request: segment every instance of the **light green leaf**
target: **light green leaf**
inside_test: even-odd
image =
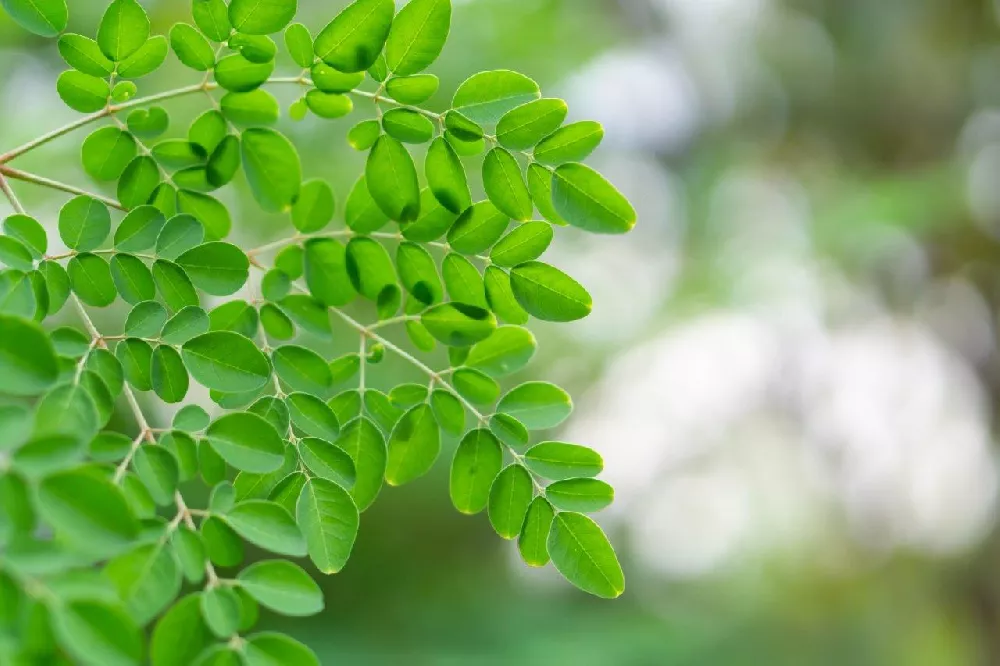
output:
[[[432,467],[440,452],[440,431],[430,406],[426,404],[421,404],[407,411],[392,430],[388,443],[388,454],[385,478],[390,485],[397,486],[408,483],[426,474]]]
[[[215,64],[215,57],[213,49],[204,36],[191,26],[185,23],[177,23],[171,28],[169,38],[171,47],[182,64],[198,71],[209,71]]]
[[[285,29],[284,36],[285,45],[293,61],[302,68],[309,68],[313,63],[314,58],[312,38],[308,28],[304,25],[300,23],[295,23],[290,25]]]
[[[312,296],[304,294],[289,294],[278,303],[284,312],[300,327],[316,335],[329,338],[332,334],[329,311],[324,304]]]
[[[253,62],[241,54],[233,54],[223,58],[217,62],[214,68],[215,79],[222,88],[235,92],[248,92],[261,86],[273,73],[274,61],[260,62]]]
[[[452,103],[452,108],[474,122],[480,124],[494,124],[509,111],[521,105],[540,97],[540,91],[537,83],[522,74],[507,70],[496,70],[477,73],[462,83],[456,91]]]
[[[359,522],[358,510],[350,494],[334,482],[321,478],[312,478],[303,486],[296,505],[296,519],[307,541],[309,556],[322,573],[333,574],[341,570],[348,560],[357,534]]]
[[[73,198],[61,208],[59,215],[59,233],[63,241],[69,248],[83,252],[87,252],[97,248],[104,242],[110,231],[110,214],[106,205],[90,197],[81,195]]]
[[[142,138],[151,139],[160,136],[167,128],[169,124],[169,116],[162,107],[154,106],[147,109],[137,109],[129,113],[126,120],[129,131]]]
[[[278,212],[288,209],[299,194],[302,178],[301,167],[298,154],[290,141],[281,134],[273,130],[265,128],[252,128],[243,132],[241,145],[244,169],[252,191],[259,204],[266,210]]]
[[[565,164],[557,168],[552,178],[552,199],[554,208],[561,217],[574,226],[596,233],[617,234],[629,232],[636,224],[636,212],[626,198],[597,172],[582,164]]]
[[[370,194],[383,212],[390,218],[402,224],[415,221],[420,214],[420,190],[416,170],[411,157],[404,146],[396,139],[383,135],[377,140],[370,153],[366,165],[365,176]]]
[[[450,478],[450,494],[452,502],[458,511],[470,515],[477,514],[486,508],[494,478],[501,472],[503,461],[503,453],[499,442],[494,435],[487,430],[479,429],[470,432],[464,437],[456,451],[452,464]]]
[[[346,73],[340,71],[321,62],[317,62],[311,65],[310,77],[315,87],[320,91],[327,93],[346,93],[355,89],[364,79],[364,72]]]
[[[489,337],[496,328],[496,320],[492,313],[482,308],[462,303],[445,303],[433,307],[424,312],[420,321],[434,337],[443,343],[451,346],[460,347],[470,346]]]
[[[94,554],[112,554],[129,545],[138,534],[138,524],[128,507],[121,491],[111,483],[87,468],[79,468],[54,474],[42,480],[38,487],[37,496],[39,512],[56,533],[81,549]]]
[[[372,197],[368,188],[366,179],[363,174],[360,179],[354,184],[346,202],[345,219],[348,227],[354,231],[364,234],[376,231],[388,223],[389,219]]]
[[[248,277],[249,262],[245,253],[234,245],[223,242],[210,242],[188,250],[176,258],[176,263],[183,268],[195,286],[209,294],[221,296],[230,295],[241,289]]]
[[[23,271],[30,271],[33,267],[33,258],[31,253],[25,245],[15,238],[8,236],[0,236],[0,264],[4,264],[8,267]]]
[[[502,148],[498,147],[490,151],[484,160],[482,174],[484,188],[491,202],[509,217],[522,222],[532,218],[533,206],[520,166],[512,154]]]
[[[386,133],[401,142],[417,144],[429,142],[434,134],[434,126],[430,119],[416,110],[404,108],[397,108],[387,111],[382,118],[382,124]]]
[[[297,0],[232,0],[229,6],[228,13],[230,23],[239,32],[248,35],[265,35],[278,32],[286,27],[295,15],[297,7]]]
[[[247,666],[320,666],[319,658],[308,647],[286,635],[274,632],[262,632],[249,637],[246,644],[245,655]]]
[[[559,480],[581,477],[590,477],[595,476],[603,470],[603,460],[598,453],[586,447],[577,445],[558,442],[544,442],[532,447],[525,455],[525,462],[528,468],[540,476],[550,479]]]
[[[443,430],[457,437],[465,432],[465,408],[459,399],[450,392],[444,389],[436,389],[431,394],[430,403],[434,412],[436,419]]]
[[[179,311],[165,323],[160,335],[163,342],[170,345],[182,345],[192,338],[210,331],[210,317],[198,306],[188,306]]]
[[[143,340],[135,338],[127,338],[119,343],[115,350],[115,356],[122,365],[124,376],[130,385],[141,391],[147,391],[152,389],[151,371],[152,349],[148,343]]]
[[[149,37],[150,25],[149,20],[141,5],[135,0],[114,0],[108,7],[101,20],[98,28],[97,41],[103,53],[112,61],[121,62],[140,49]]]
[[[533,499],[530,505],[518,538],[518,548],[524,562],[528,565],[534,567],[544,567],[550,560],[547,544],[548,537],[555,514],[553,507],[544,497],[539,496]]]
[[[273,502],[261,500],[248,500],[238,504],[222,517],[238,534],[251,543],[276,553],[295,557],[304,556],[306,552],[306,543],[292,516],[281,506]]]
[[[148,267],[139,259],[133,255],[121,253],[112,257],[110,267],[115,286],[124,301],[133,305],[144,301],[153,300],[156,292],[153,277]]]
[[[353,460],[347,452],[328,441],[313,437],[307,437],[300,440],[299,445],[299,451],[302,461],[311,472],[321,478],[330,480],[349,491],[356,481],[356,472]]]
[[[150,38],[137,50],[118,65],[118,74],[121,78],[130,79],[140,78],[158,69],[164,63],[169,47],[167,38],[161,35],[157,35]]]
[[[542,320],[562,322],[578,320],[590,314],[592,307],[592,299],[589,293],[575,280],[561,271],[547,264],[535,260],[516,266],[510,273],[511,289],[518,302],[528,313]]]
[[[287,396],[287,404],[292,422],[294,426],[308,435],[331,441],[335,441],[339,435],[340,429],[339,421],[330,407],[319,398],[310,394],[298,392]]]
[[[73,291],[86,304],[96,307],[106,307],[114,301],[117,295],[116,289],[108,262],[103,257],[89,253],[82,253],[71,258],[67,266],[67,270]]]
[[[323,610],[323,598],[319,588],[306,572],[293,563],[282,560],[265,560],[254,564],[242,571],[237,578],[238,582],[251,596],[263,605],[279,613],[290,616],[305,616],[315,614]]]
[[[506,230],[510,222],[509,214],[502,212],[489,201],[481,201],[467,208],[458,218],[448,233],[448,243],[454,251],[470,255],[475,255],[493,246]]]
[[[543,164],[555,165],[570,162],[579,162],[585,159],[597,148],[604,136],[604,130],[600,123],[593,121],[580,121],[561,128],[545,138],[536,146],[533,153],[534,159]]]
[[[529,102],[506,113],[497,124],[497,139],[500,144],[512,150],[524,150],[530,148],[559,128],[567,116],[568,108],[565,102],[560,99],[545,98]]]
[[[452,376],[452,381],[455,388],[461,395],[474,404],[487,405],[494,403],[499,396],[500,386],[496,381],[481,371],[471,368],[462,367],[455,370]]]
[[[195,218],[201,223],[205,230],[205,240],[218,240],[228,235],[231,227],[231,222],[228,211],[223,204],[209,195],[185,190],[180,190],[177,195],[178,210]]]
[[[64,103],[72,109],[80,112],[87,113],[99,111],[105,107],[110,93],[110,88],[106,80],[74,70],[67,70],[60,74],[56,83],[57,93]]]
[[[438,58],[443,48],[449,34],[451,15],[451,0],[411,0],[399,13],[393,22],[385,47],[386,63],[390,71],[399,76],[405,76],[415,74],[425,69]]]
[[[211,389],[226,392],[247,392],[262,388],[270,376],[271,369],[266,357],[249,339],[236,333],[227,331],[214,331],[197,337],[184,344],[182,351],[184,362],[191,374],[198,382]]]
[[[311,294],[325,305],[340,307],[351,302],[356,294],[347,271],[347,262],[346,251],[343,245],[335,239],[329,238],[309,239],[304,246],[304,268],[306,283]]]
[[[624,590],[624,576],[615,554],[605,534],[593,520],[579,513],[562,512],[555,515],[547,541],[548,551],[557,570],[571,583],[586,592],[604,598],[617,598]]]
[[[567,478],[553,483],[546,487],[545,492],[547,498],[557,509],[589,513],[602,510],[612,503],[614,498],[614,491],[612,487],[603,481],[592,478]]]
[[[333,383],[332,373],[326,361],[319,354],[305,347],[294,345],[287,345],[276,348],[272,354],[272,361],[274,369],[281,381],[294,391],[301,391],[321,395],[327,394]]]
[[[223,114],[230,122],[243,127],[270,125],[276,122],[280,114],[278,102],[272,94],[262,89],[258,89],[247,92],[230,92],[223,96],[220,102],[220,107]]]
[[[193,593],[184,597],[174,604],[157,622],[153,630],[150,649],[150,659],[152,666],[190,666],[204,650],[214,641],[214,637],[203,619],[200,609],[200,593]]]
[[[199,305],[199,300],[193,285],[184,270],[172,262],[163,259],[159,259],[153,263],[152,272],[157,289],[169,309],[176,312],[186,307]]]
[[[68,12],[66,0],[3,0],[2,5],[14,21],[27,30],[43,37],[54,37],[66,28],[68,21]]]
[[[355,472],[355,479],[351,492],[359,510],[363,511],[371,505],[380,491],[387,464],[387,450],[385,441],[377,426],[368,419],[360,416],[347,422],[336,442],[337,446],[348,454],[354,462]]]
[[[531,430],[545,430],[560,425],[572,413],[573,405],[570,395],[553,383],[533,381],[521,384],[504,395],[497,407],[497,412],[513,416]]]
[[[156,189],[160,183],[160,172],[154,159],[149,156],[141,155],[134,158],[126,167],[119,181],[117,189],[118,200],[125,209],[129,210],[150,202]]]
[[[440,238],[453,224],[458,216],[440,204],[429,188],[424,188],[420,195],[420,214],[417,220],[402,227],[402,234],[406,239],[416,242],[428,242]]]
[[[489,491],[488,506],[488,513],[490,521],[495,530],[504,539],[514,539],[519,535],[533,496],[533,483],[529,471],[519,464],[510,464],[494,480]]]
[[[83,142],[81,152],[84,169],[93,178],[100,181],[112,181],[119,178],[128,164],[134,157],[136,153],[136,144],[131,135],[115,127],[107,126],[99,129],[88,136]]]
[[[428,251],[418,244],[409,242],[403,242],[397,247],[396,265],[401,281],[406,290],[418,301],[426,305],[432,305],[440,301],[443,297],[443,290],[435,261]]]
[[[197,26],[208,38],[215,42],[225,42],[231,34],[233,29],[228,16],[228,9],[224,0],[192,0],[192,15]]]
[[[114,65],[101,51],[99,46],[95,40],[78,34],[68,33],[60,36],[57,44],[60,55],[71,67],[92,76],[99,77],[107,77],[114,69]],[[22,0],[26,3],[31,0]]]
[[[381,132],[381,127],[377,120],[370,119],[362,121],[352,127],[347,136],[348,142],[352,148],[358,151],[365,151],[370,149],[374,144]]]
[[[270,423],[256,414],[245,412],[233,412],[225,415],[214,421],[206,430],[206,436],[210,445],[227,463],[240,470],[261,474],[272,471],[280,467],[284,458],[284,444],[281,438]]]
[[[517,227],[497,242],[491,251],[490,257],[494,264],[503,267],[510,267],[536,259],[543,254],[553,240],[554,234],[551,226],[545,222],[527,222]]]
[[[143,655],[144,641],[142,632],[130,616],[117,606],[103,601],[83,600],[74,600],[58,608],[55,614],[55,627],[62,646],[83,664],[90,666],[123,666],[139,664]]]
[[[238,631],[240,618],[240,596],[231,588],[218,586],[209,588],[200,597],[200,608],[206,624],[218,638],[229,638]]]
[[[48,244],[45,230],[35,219],[23,214],[16,214],[8,217],[3,221],[3,232],[23,244],[35,259],[41,259],[46,252]]]
[[[442,263],[442,274],[451,301],[487,309],[488,305],[485,294],[483,279],[478,270],[467,258],[455,253],[448,253]]]
[[[169,404],[181,403],[187,393],[189,385],[188,373],[183,364],[181,356],[173,347],[162,345],[153,352],[151,368],[151,382],[154,390],[163,401]]]
[[[488,338],[478,343],[471,348],[466,364],[470,367],[479,369],[495,377],[505,376],[523,368],[533,356],[537,347],[536,339],[528,329],[517,326],[501,326]]]
[[[440,82],[437,76],[430,74],[420,74],[411,76],[395,76],[386,83],[386,93],[399,103],[415,105],[426,101],[437,92]]]
[[[251,63],[272,63],[277,53],[277,45],[271,38],[265,35],[250,35],[241,32],[231,35],[229,42],[230,48],[236,50]]]
[[[166,222],[164,215],[153,206],[139,206],[128,213],[123,219],[116,230],[114,237],[114,244],[117,249],[124,252],[142,252],[153,246]]]
[[[154,501],[161,506],[173,504],[173,496],[179,482],[179,471],[177,462],[173,455],[163,447],[148,444],[139,447],[134,456],[132,466],[137,475],[149,492]]]
[[[204,238],[204,228],[200,222],[191,215],[182,214],[172,217],[166,221],[156,239],[156,253],[159,257],[170,260],[175,259],[184,252],[200,244]]]
[[[231,135],[222,140],[210,156],[205,167],[205,176],[209,184],[213,187],[221,187],[230,182],[239,169],[241,162],[240,145],[239,140],[235,135]],[[267,92],[258,90],[248,93],[228,93],[232,95],[241,95],[256,96],[256,93],[262,93],[264,98],[273,101]],[[277,104],[274,100],[275,109]]]
[[[160,613],[176,596],[180,590],[181,574],[172,556],[162,543],[142,545],[109,561],[103,572],[114,584],[120,598],[124,602],[129,613],[137,622],[144,624]]]
[[[377,59],[389,34],[395,11],[394,0],[357,0],[344,9],[319,33],[314,43],[315,54],[327,64],[343,72],[358,72],[368,69]]]
[[[328,93],[317,90],[310,90],[306,95],[305,100],[309,109],[319,117],[327,119],[336,119],[348,115],[353,109],[353,103],[351,99],[344,94],[332,93]]]
[[[335,210],[335,197],[332,189],[327,182],[319,179],[312,179],[303,183],[298,197],[294,204],[291,213],[293,224],[297,230],[303,233],[312,233],[322,229],[332,220]]]
[[[429,186],[435,197],[445,208],[454,213],[460,213],[471,205],[471,198],[465,170],[460,159],[451,146],[445,139],[439,137],[432,142],[427,154],[425,164],[425,171]]]

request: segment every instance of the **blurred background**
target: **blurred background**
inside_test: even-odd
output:
[[[562,383],[578,397],[575,418],[551,437],[597,447],[618,493],[615,506],[598,517],[620,551],[629,584],[617,602],[594,601],[561,582],[553,570],[528,571],[482,518],[461,518],[448,504],[446,459],[420,483],[386,491],[364,519],[353,559],[343,573],[324,581],[328,611],[320,617],[283,624],[332,664],[451,664],[967,666],[1000,664],[1000,548],[997,447],[993,424],[1000,388],[996,325],[1000,296],[1000,3],[994,0],[454,0],[453,36],[435,69],[443,85],[431,108],[443,108],[458,82],[481,69],[512,68],[538,79],[546,95],[567,98],[573,118],[603,121],[608,135],[594,162],[637,206],[640,222],[629,237],[595,237],[563,229],[547,258],[576,277],[595,295],[595,314],[572,326],[537,326],[541,351],[527,373]],[[0,149],[10,148],[75,118],[55,94],[54,80],[63,67],[53,42],[32,38],[0,15]],[[342,201],[363,167],[342,136],[369,108],[360,108],[349,120],[281,122],[302,151],[306,175],[329,177]],[[80,134],[19,159],[16,166],[91,188],[79,164]],[[289,234],[286,220],[261,214],[239,187],[222,195],[235,209],[236,241],[248,247]],[[51,225],[64,200],[32,185],[13,183],[31,213]],[[198,80],[171,56],[162,71],[140,83],[140,95]],[[158,32],[190,16],[181,0],[143,0]],[[92,33],[105,3],[70,0],[72,31]],[[316,33],[344,3],[300,0],[300,18]],[[204,100],[170,102],[174,133],[180,136]],[[388,361],[371,374],[387,386],[409,377],[406,366]],[[288,107],[296,91],[274,90]]]

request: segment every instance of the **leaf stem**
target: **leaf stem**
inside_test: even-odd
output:
[[[84,190],[75,186],[7,166],[0,162],[0,176],[27,182],[72,194],[88,196],[118,210],[127,210],[117,200]]]

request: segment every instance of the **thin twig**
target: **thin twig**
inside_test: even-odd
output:
[[[111,207],[121,210],[127,210],[117,200],[81,189],[75,186],[0,164],[0,175],[30,183],[73,194],[88,196],[102,202]]]

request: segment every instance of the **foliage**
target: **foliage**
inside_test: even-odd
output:
[[[438,79],[425,71],[441,52],[450,29],[451,0],[412,0],[397,11],[393,0],[356,0],[315,35],[295,22],[296,0],[193,0],[192,25],[178,24],[165,36],[151,34],[147,14],[135,0],[113,0],[92,37],[60,35],[58,51],[71,68],[57,79],[58,95],[82,118],[0,156],[0,185],[17,212],[3,221],[0,248],[0,449],[0,653],[5,663],[39,660],[96,664],[230,664],[316,664],[312,651],[280,633],[251,633],[259,605],[293,617],[319,613],[325,602],[304,567],[288,559],[260,560],[240,570],[246,542],[285,558],[308,558],[321,574],[337,573],[348,562],[361,517],[383,487],[414,482],[433,468],[447,436],[460,439],[451,467],[450,490],[455,508],[468,515],[485,511],[499,536],[515,540],[527,565],[553,564],[571,583],[596,596],[615,598],[624,590],[623,574],[606,535],[588,516],[613,500],[598,454],[580,445],[531,440],[571,414],[571,396],[554,384],[533,380],[504,390],[499,382],[528,364],[537,348],[527,320],[572,321],[590,314],[591,296],[573,278],[539,259],[553,239],[553,226],[573,225],[595,233],[624,233],[636,223],[633,208],[602,176],[582,163],[603,138],[596,122],[565,125],[566,103],[543,98],[536,82],[512,71],[478,72],[457,89],[451,107],[440,113],[418,106],[437,91]],[[368,152],[366,168],[342,206],[345,225],[330,229],[338,205],[329,183],[304,176],[294,144],[275,128],[280,106],[264,84],[303,88],[289,115],[336,119],[354,112],[354,98],[371,104],[376,118],[359,121],[345,134],[354,149]],[[10,161],[73,130],[101,123],[81,144],[82,167],[94,180],[115,187],[115,199],[15,169]],[[294,234],[250,251],[227,241],[234,217],[213,194],[241,172],[261,209],[286,216]],[[73,194],[53,224],[68,251],[50,254],[46,227],[23,210],[8,181],[24,180]],[[69,18],[65,0],[3,0],[4,9],[24,28],[48,38],[64,32]],[[199,83],[137,98],[138,80],[162,66],[171,51],[182,64],[204,75]],[[389,352],[426,374],[427,384],[402,384],[386,393],[367,387],[366,378]],[[161,101],[198,93],[212,105],[181,136],[167,137],[171,119]],[[399,326],[419,353],[447,346],[449,367],[437,370],[382,334]],[[170,424],[153,424],[142,411],[135,392],[151,392],[164,403],[181,406]],[[110,307],[120,299],[129,306],[120,332],[99,332],[88,309]],[[324,343],[340,335],[356,337],[358,352],[330,360],[322,355]],[[132,412],[138,432],[128,435],[110,427],[120,396]],[[300,74],[275,77],[278,32]],[[475,202],[466,169],[482,154],[483,201]],[[70,304],[82,327],[40,325]],[[216,415],[191,402],[192,380],[209,390]],[[188,498],[199,480],[211,489],[205,508],[190,508]],[[366,325],[343,309],[350,305],[377,315]],[[427,143],[422,179],[411,151]],[[209,310],[207,297],[224,297]]]

